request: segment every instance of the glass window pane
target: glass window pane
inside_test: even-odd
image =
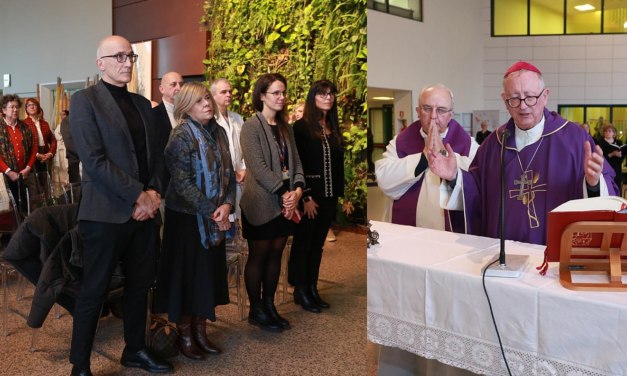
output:
[[[602,128],[604,124],[609,123],[610,115],[610,107],[587,107],[587,122],[590,127],[591,131],[591,135],[596,138],[599,137],[603,137]]]
[[[385,0],[367,0],[367,8],[376,10],[384,12],[386,12],[386,9]]]
[[[561,107],[560,110],[560,115],[566,119],[573,122],[579,122],[581,125],[584,121],[584,108],[582,107]]]
[[[605,0],[604,5],[604,33],[627,33],[627,0]]]
[[[421,0],[389,0],[389,13],[395,15],[403,17],[417,20],[422,21]]]
[[[627,134],[627,107],[617,107],[612,109],[612,123],[617,130],[618,138],[625,141]]]
[[[373,137],[373,142],[377,144],[381,144],[385,143],[384,131],[383,116],[383,110],[380,108],[371,108],[370,111],[370,123],[369,125],[371,129]]]
[[[564,34],[564,0],[555,0],[551,1],[539,0],[531,0],[530,19],[530,34],[534,35],[549,34]]]
[[[601,0],[587,0],[583,2],[580,0],[567,0],[567,25],[566,34],[582,34],[601,33]],[[586,6],[593,7],[590,9],[583,8],[579,9],[575,8],[576,7]]]
[[[493,11],[494,17],[494,36],[517,35],[527,35],[527,0],[493,0],[494,7]]]

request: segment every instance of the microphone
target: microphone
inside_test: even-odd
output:
[[[494,257],[483,267],[481,271],[484,277],[494,277],[517,278],[521,275],[528,263],[529,256],[525,255],[512,255],[506,256],[505,249],[505,200],[506,196],[505,181],[505,165],[504,161],[505,149],[505,145],[506,141],[511,135],[510,131],[506,129],[501,132],[501,150],[500,171],[501,175],[500,210],[499,216],[500,226],[500,253]]]

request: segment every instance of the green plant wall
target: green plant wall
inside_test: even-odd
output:
[[[211,37],[207,59],[202,62],[206,65],[206,79],[228,78],[234,88],[232,110],[239,113],[246,119],[255,113],[251,99],[253,87],[258,77],[266,73],[281,73],[288,80],[288,109],[292,109],[293,105],[304,100],[310,86],[315,81],[326,77],[338,86],[338,103],[345,137],[348,143],[345,160],[346,191],[344,197],[340,199],[338,221],[343,222],[357,211],[365,213],[367,164],[365,154],[367,142],[365,108],[367,64],[366,29],[366,0],[352,0],[340,1],[318,0],[309,1],[301,0],[207,0],[204,4],[205,14],[200,23],[208,22]]]

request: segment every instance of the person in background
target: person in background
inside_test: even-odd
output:
[[[487,122],[482,120],[481,125],[481,131],[477,132],[476,139],[475,137],[476,142],[480,145],[491,133],[491,132],[487,130]]]
[[[60,181],[64,182],[68,181],[68,162],[66,158],[66,148],[61,132],[61,125],[66,118],[68,118],[69,114],[69,110],[63,110],[60,115],[62,120],[60,124],[55,128],[54,135],[57,142],[57,152],[54,159],[54,164],[59,174]]]
[[[303,116],[305,106],[305,102],[297,102],[293,107],[292,112],[289,116],[288,121],[288,123],[292,124],[296,121],[300,120]]]
[[[70,123],[69,110],[66,117],[64,117],[60,125],[60,132],[62,136],[65,147],[65,152],[67,161],[68,169],[68,179],[69,183],[81,183],[80,166],[80,160],[70,129]]]
[[[590,134],[590,128],[588,124],[586,123],[582,123],[584,124],[580,124],[580,125],[584,130],[587,134]]]
[[[258,112],[244,123],[241,134],[241,143],[244,159],[247,164],[247,176],[245,180],[241,201],[243,237],[249,241],[249,257],[245,270],[245,283],[251,305],[248,322],[267,331],[278,332],[291,328],[290,323],[279,315],[274,304],[274,298],[280,274],[282,254],[289,236],[293,234],[295,225],[292,219],[296,212],[303,190],[305,182],[301,163],[294,139],[293,130],[286,120],[286,92],[287,82],[281,74],[270,74],[262,75],[255,84],[253,92],[253,106]]]
[[[313,83],[307,96],[303,118],[294,123],[294,136],[303,167],[307,188],[303,198],[304,215],[301,221],[296,227],[289,263],[289,283],[294,286],[294,302],[301,305],[304,310],[315,313],[320,313],[322,308],[330,308],[329,304],[320,297],[317,286],[325,239],[335,216],[338,198],[344,196],[344,147],[346,143],[341,134],[337,108],[337,87],[329,80],[321,80]]]
[[[168,312],[170,322],[176,322],[179,333],[177,344],[184,356],[193,359],[204,359],[206,354],[220,354],[222,350],[209,341],[206,331],[206,320],[216,321],[215,306],[229,304],[228,283],[226,269],[225,233],[230,229],[229,213],[234,210],[236,180],[229,152],[229,144],[226,132],[216,122],[217,114],[215,101],[205,85],[198,82],[191,82],[182,86],[175,99],[174,116],[179,125],[173,129],[165,153],[166,164],[172,178],[166,196],[166,209],[162,252],[160,260],[155,302],[156,312]]]
[[[37,99],[33,98],[28,98],[25,102],[26,112],[28,116],[23,121],[30,126],[36,128],[37,148],[35,168],[36,172],[47,172],[48,170],[47,162],[53,159],[57,148],[57,141],[52,132],[48,123],[43,117],[43,112]]]
[[[623,145],[622,141],[616,138],[617,134],[617,130],[611,123],[607,123],[603,127],[604,138],[600,139],[598,143],[602,150],[604,156],[616,174],[614,181],[619,189],[620,192],[622,180],[623,182],[622,164],[627,156],[627,153],[623,153],[620,147]]]

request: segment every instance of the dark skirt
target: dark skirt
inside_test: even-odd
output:
[[[169,322],[180,322],[183,315],[197,315],[215,321],[215,307],[219,305],[225,305],[229,303],[229,296],[226,263],[226,250],[224,241],[219,245],[206,249],[201,245],[199,229],[196,216],[179,212],[166,207],[163,241],[159,265],[157,284],[155,295],[155,313],[169,313]]]
[[[295,226],[294,222],[285,218],[282,214],[273,219],[269,222],[259,226],[252,225],[247,219],[243,210],[241,211],[242,217],[242,236],[248,240],[270,240],[293,235]]]

